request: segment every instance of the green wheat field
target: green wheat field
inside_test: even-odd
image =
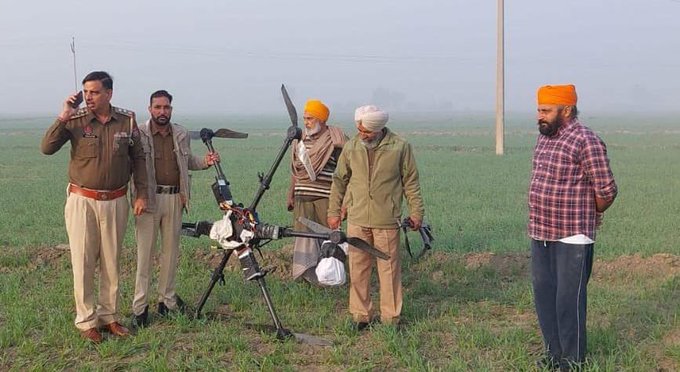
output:
[[[0,370],[245,370],[363,371],[367,370],[532,371],[543,347],[534,311],[529,272],[526,201],[532,151],[537,132],[532,115],[508,115],[505,156],[496,156],[492,115],[393,115],[390,127],[414,144],[428,221],[432,224],[436,240],[433,251],[415,263],[403,249],[404,294],[403,329],[378,324],[362,334],[350,328],[347,287],[319,289],[290,279],[291,239],[282,239],[265,246],[260,264],[278,267],[266,280],[277,311],[285,328],[329,340],[333,346],[313,346],[291,340],[279,341],[262,326],[272,323],[257,283],[244,281],[234,261],[225,270],[226,284],[216,286],[204,309],[206,316],[198,319],[182,314],[153,318],[151,326],[126,339],[108,339],[97,347],[81,339],[73,324],[75,314],[69,253],[63,215],[67,179],[68,145],[52,157],[40,154],[39,143],[52,117],[0,117]],[[680,125],[676,116],[585,116],[581,119],[605,140],[620,194],[606,215],[595,244],[596,260],[589,290],[587,371],[672,371],[680,369]],[[174,117],[190,129],[223,127],[250,133],[248,140],[215,140],[235,200],[249,205],[258,187],[257,171],[267,172],[283,140],[289,120],[284,112],[280,117]],[[208,238],[183,237],[177,291],[188,304],[196,305],[221,254]],[[292,225],[292,215],[285,210],[289,152],[257,209],[263,222],[284,226]],[[214,220],[220,217],[210,190],[215,171],[193,172],[192,208],[185,221]],[[130,222],[122,256],[121,309],[124,324],[129,325],[136,263],[132,224]],[[339,116],[338,122],[351,136],[356,133],[349,116]],[[199,140],[192,143],[194,153],[203,154],[206,149]]]

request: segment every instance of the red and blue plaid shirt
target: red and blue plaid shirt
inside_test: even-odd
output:
[[[616,197],[618,190],[610,168],[605,144],[593,131],[581,124],[577,119],[563,125],[554,136],[539,135],[534,151],[531,180],[529,191],[529,216],[528,233],[531,238],[538,240],[554,241],[582,233],[595,241],[595,231],[601,217],[596,211],[595,196],[605,200],[612,200]]]

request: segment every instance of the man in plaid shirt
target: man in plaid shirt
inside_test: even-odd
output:
[[[585,361],[586,343],[586,288],[592,269],[595,232],[603,213],[613,202],[617,194],[617,186],[609,166],[605,144],[597,135],[578,120],[577,97],[574,85],[544,86],[538,89],[537,125],[540,133],[534,151],[529,197],[529,217],[528,232],[531,239],[532,269],[532,280],[537,314],[546,349],[546,356],[538,361],[539,368],[568,370],[581,365]]]

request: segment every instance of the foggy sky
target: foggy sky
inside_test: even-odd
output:
[[[266,1],[141,1],[0,1],[0,114],[58,113],[64,98],[75,90],[70,40],[76,39],[78,82],[92,70],[106,70],[114,76],[114,105],[146,113],[149,93],[165,88],[175,96],[175,113],[216,114],[227,113],[252,114],[285,112],[279,89],[284,82],[299,109],[309,97],[324,100],[334,112],[349,112],[361,104],[374,103],[393,111],[424,112],[493,112],[495,103],[496,55],[496,0],[386,1],[310,1],[304,0]],[[575,83],[579,97],[579,109],[583,112],[649,111],[678,112],[680,100],[680,0],[574,0],[570,1],[506,0],[506,111],[531,112],[535,109],[535,90],[542,84]]]

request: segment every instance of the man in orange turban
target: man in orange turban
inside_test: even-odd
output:
[[[287,209],[294,212],[295,230],[303,230],[307,228],[297,220],[300,216],[318,223],[325,225],[332,179],[339,155],[347,138],[340,128],[326,125],[330,112],[327,106],[319,100],[312,99],[306,102],[303,115],[304,125],[304,132],[302,140],[293,142],[292,150],[292,176],[287,201]],[[315,270],[319,259],[320,242],[316,239],[306,238],[295,238],[292,271],[294,279],[301,277],[313,284],[319,284]]]
[[[613,203],[618,191],[609,163],[605,144],[595,133],[579,121],[578,116],[576,91],[573,85],[549,85],[539,88],[537,96],[537,122],[540,134],[534,150],[529,195],[529,215],[528,234],[531,239],[532,281],[536,311],[546,350],[545,356],[537,362],[539,369],[562,370],[578,369],[585,360],[586,348],[586,321],[587,285],[592,269],[595,233],[604,212]]]

